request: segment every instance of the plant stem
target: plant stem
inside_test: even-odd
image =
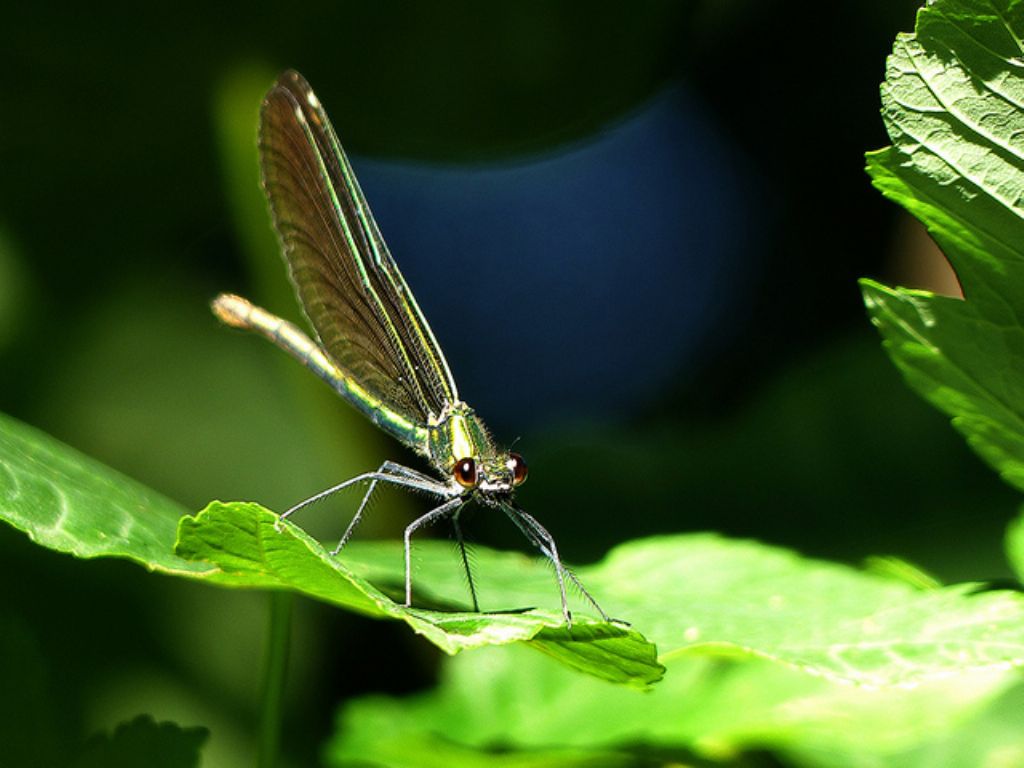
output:
[[[275,768],[278,760],[284,693],[289,651],[293,597],[290,593],[273,591],[269,595],[268,623],[265,641],[259,733],[258,768]]]

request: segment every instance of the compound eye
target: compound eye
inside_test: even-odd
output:
[[[456,481],[462,486],[466,488],[472,488],[476,486],[478,482],[478,473],[476,463],[473,458],[465,458],[456,462],[453,468],[453,475]]]
[[[520,454],[512,452],[509,455],[507,462],[507,468],[512,472],[513,480],[513,484],[517,486],[522,484],[527,479],[528,473],[527,465],[524,459]]]

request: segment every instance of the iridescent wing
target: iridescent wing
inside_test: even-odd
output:
[[[299,300],[327,356],[383,407],[424,426],[458,397],[456,386],[435,337],[386,246],[327,115],[303,76],[291,70],[281,75],[266,96],[261,109],[259,145],[264,188],[269,200],[273,219]]]

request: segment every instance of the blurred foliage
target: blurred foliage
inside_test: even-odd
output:
[[[171,723],[156,723],[148,716],[139,716],[130,722],[120,724],[111,735],[102,734],[92,737],[85,746],[82,754],[74,763],[74,768],[129,768],[141,765],[153,766],[153,768],[197,768],[200,764],[200,747],[209,734],[202,728],[191,728],[183,729]]]
[[[429,765],[484,766],[496,755],[511,755],[536,766],[708,764],[778,765],[761,751],[769,747],[782,764],[802,766],[863,766],[1006,765],[1022,752],[1010,725],[1021,725],[1021,712],[1012,708],[1021,691],[1000,672],[936,681],[909,689],[868,690],[831,684],[800,672],[761,661],[684,656],[671,659],[665,681],[644,694],[566,673],[563,669],[518,647],[489,649],[450,660],[437,690],[401,700],[375,695],[351,703],[339,712],[337,734],[325,752],[330,765],[357,765],[362,761],[381,766]],[[947,755],[969,756],[974,749],[974,760],[944,762]]]
[[[14,244],[0,227],[0,351],[12,342],[21,329],[21,320],[26,315],[27,307],[31,299],[31,294],[26,267],[22,264]]]

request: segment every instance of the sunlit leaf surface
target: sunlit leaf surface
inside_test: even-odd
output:
[[[950,0],[930,4],[920,12],[915,34],[899,36],[889,61],[882,91],[883,115],[894,145],[868,156],[868,170],[877,189],[922,220],[956,269],[966,301],[864,281],[862,288],[871,317],[884,336],[886,348],[911,385],[950,417],[972,447],[1017,488],[1024,488],[1024,72],[1021,43],[1024,32],[1024,14],[1018,1]]]

